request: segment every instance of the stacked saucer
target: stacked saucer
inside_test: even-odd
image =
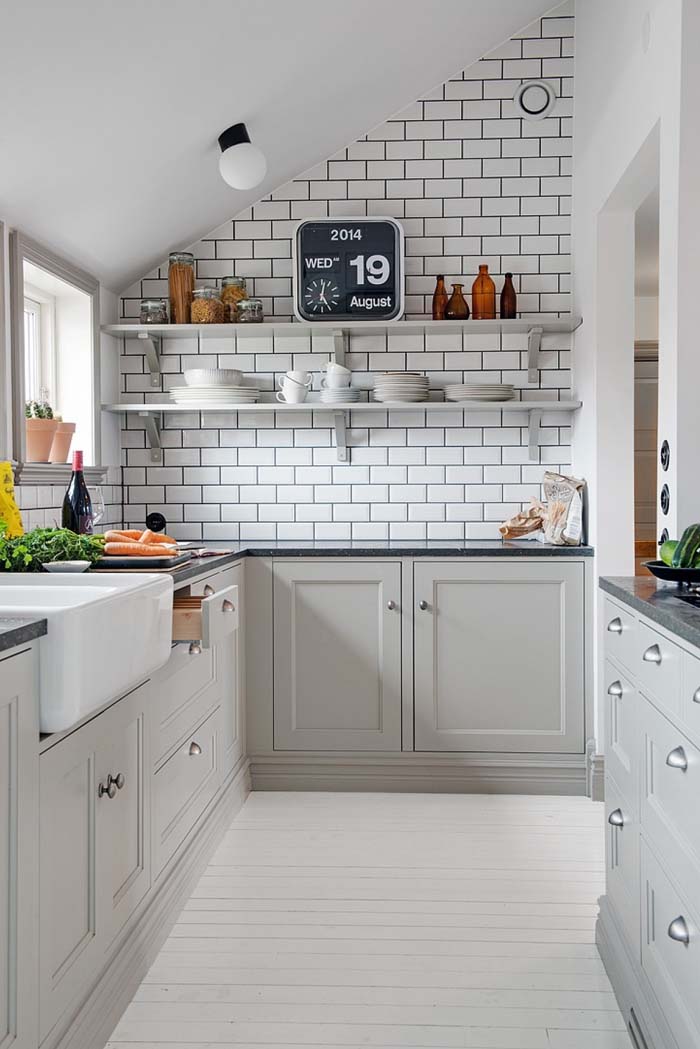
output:
[[[170,392],[171,398],[178,404],[194,406],[204,404],[220,405],[237,404],[248,404],[255,403],[259,397],[259,388],[250,386],[213,384],[202,384],[174,388]]]
[[[322,388],[320,399],[323,404],[333,404],[354,403],[359,400],[360,393],[359,389],[348,386],[337,388]]]
[[[514,398],[514,388],[512,384],[495,383],[489,384],[474,383],[470,384],[448,384],[445,388],[445,399],[449,401],[469,401],[473,400],[486,401],[506,401]]]
[[[427,377],[414,372],[386,372],[374,376],[374,400],[382,402],[418,402],[427,400],[429,391],[429,381]]]

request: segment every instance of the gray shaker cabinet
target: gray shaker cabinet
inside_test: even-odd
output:
[[[401,563],[336,558],[330,560],[278,561],[274,568],[274,750],[365,751],[401,751]]]
[[[583,753],[585,744],[584,721],[584,565],[563,560],[532,563],[508,558],[496,561],[414,562],[414,684],[415,750],[420,751]]]
[[[38,698],[35,651],[30,649],[0,660],[0,1049],[28,1049],[36,1045],[36,911],[34,893],[37,864],[36,845],[37,792],[36,743],[38,736]]]

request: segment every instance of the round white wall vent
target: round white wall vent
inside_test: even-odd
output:
[[[556,92],[549,82],[542,80],[530,80],[523,83],[517,88],[513,100],[519,116],[531,121],[538,121],[544,119],[551,111],[556,101]]]

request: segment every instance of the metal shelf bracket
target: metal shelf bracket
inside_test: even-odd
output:
[[[542,412],[539,410],[530,410],[528,413],[528,456],[531,461],[537,461],[539,457],[540,428]]]
[[[349,331],[337,330],[333,332],[333,352],[335,363],[345,367],[346,354],[349,349],[349,342],[350,336]]]
[[[346,416],[344,412],[334,412],[333,417],[338,462],[347,462],[349,458],[349,453],[347,445],[346,420]]]
[[[528,383],[538,383],[539,360],[539,356],[541,348],[541,341],[543,333],[542,327],[535,327],[530,329],[528,333]]]
[[[151,386],[156,388],[160,387],[161,372],[160,361],[162,342],[161,336],[152,334],[145,332],[139,332],[137,336],[138,340],[142,342],[145,353],[147,365],[151,376]]]
[[[153,463],[160,463],[162,459],[162,452],[160,436],[160,427],[158,421],[152,413],[145,412],[139,412],[139,418],[143,418],[144,422],[150,449],[150,458]]]

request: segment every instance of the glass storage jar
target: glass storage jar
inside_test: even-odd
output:
[[[263,313],[263,304],[262,299],[256,298],[241,299],[238,305],[238,323],[260,323],[264,320]]]
[[[196,324],[219,324],[224,322],[225,307],[219,296],[218,290],[213,287],[206,286],[194,290],[191,308],[191,323]]]
[[[168,273],[171,323],[184,324],[190,323],[190,310],[193,297],[194,283],[194,256],[187,252],[172,252],[169,257],[169,269]]]
[[[143,298],[140,303],[140,310],[139,319],[141,324],[168,324],[168,308],[167,299],[163,298]]]
[[[238,319],[238,306],[239,302],[248,297],[245,278],[230,276],[223,278],[222,283],[221,299],[224,303],[226,315],[225,322],[236,322]]]

